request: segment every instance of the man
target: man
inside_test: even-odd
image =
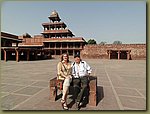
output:
[[[84,61],[82,61],[79,54],[76,54],[74,57],[75,61],[72,65],[72,73],[73,79],[74,95],[74,100],[76,103],[76,107],[79,109],[83,104],[84,99],[88,96],[88,90],[87,85],[88,87],[88,76],[90,75],[91,71],[92,71],[90,66]]]

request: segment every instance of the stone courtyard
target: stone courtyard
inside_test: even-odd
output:
[[[87,105],[83,107],[79,110],[146,110],[146,60],[118,60],[96,59],[84,59],[91,66],[93,71],[91,75],[97,76],[98,94],[97,105],[96,107]],[[9,61],[7,62],[1,61],[1,106],[2,110],[62,110],[60,99],[54,102],[49,100],[49,80],[56,76],[56,67],[59,59],[49,59],[51,60],[29,61],[22,61],[18,62],[14,61]],[[70,94],[68,97],[68,105],[72,100]],[[70,108],[70,110],[75,110],[75,103]],[[73,61],[72,57],[70,61]]]

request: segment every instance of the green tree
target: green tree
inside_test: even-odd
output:
[[[122,44],[122,42],[120,41],[114,41],[113,44]]]
[[[104,45],[108,42],[103,41],[98,44],[103,45]]]
[[[24,36],[22,37],[27,38],[31,38],[31,35],[27,33],[26,33],[22,35]]]
[[[90,39],[90,41],[89,39],[87,43],[90,44],[97,44],[95,40],[94,39]]]

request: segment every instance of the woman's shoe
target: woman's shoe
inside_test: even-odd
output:
[[[63,99],[61,100],[62,106],[62,107],[64,110],[68,110],[69,109],[65,101]]]

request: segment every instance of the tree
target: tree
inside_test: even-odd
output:
[[[98,44],[103,45],[104,45],[108,42],[103,41]]]
[[[24,36],[22,37],[27,38],[31,38],[31,35],[27,33],[26,33],[22,35]]]
[[[95,40],[94,39],[90,39],[90,41],[89,39],[87,43],[90,44],[97,44]]]
[[[120,41],[114,41],[113,44],[122,44],[122,42]]]

